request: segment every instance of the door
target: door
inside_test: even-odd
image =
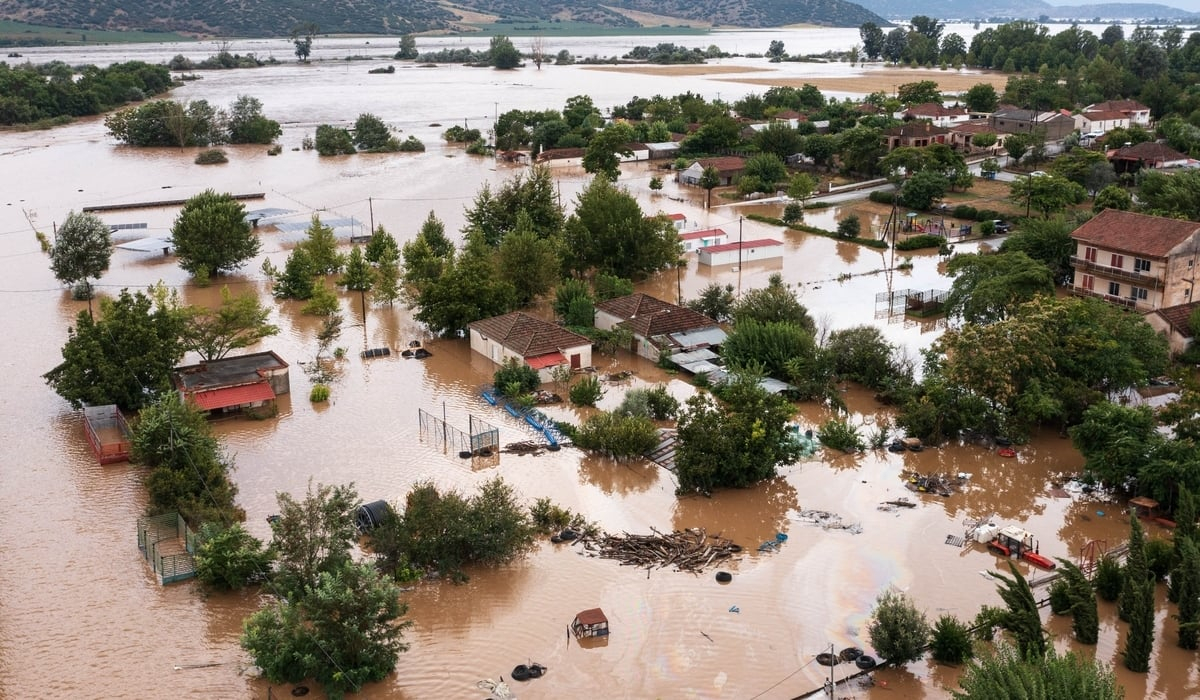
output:
[[[570,355],[570,367],[573,371],[581,368],[581,355],[577,353]]]

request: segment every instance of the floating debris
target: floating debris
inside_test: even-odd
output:
[[[520,441],[505,445],[501,452],[511,454],[516,454],[527,455],[525,454],[540,455],[546,448],[546,444],[532,441]]]
[[[899,499],[891,500],[882,502],[877,508],[877,510],[888,512],[892,512],[902,508],[914,508],[917,504],[905,498],[901,498]]]
[[[703,528],[692,528],[665,534],[652,528],[653,535],[640,535],[625,533],[619,535],[603,534],[595,538],[580,538],[585,548],[594,556],[619,560],[624,565],[631,565],[648,569],[672,567],[676,570],[698,573],[707,568],[729,560],[742,551],[742,547],[724,538],[708,535]]]
[[[923,475],[913,471],[905,471],[902,476],[905,480],[905,485],[909,490],[921,493],[932,493],[944,497],[948,497],[958,491],[967,481],[966,475],[961,473],[951,476],[939,474]]]
[[[804,523],[818,525],[826,530],[837,529],[845,530],[853,534],[860,534],[862,531],[862,526],[858,523],[848,524],[843,522],[841,516],[835,513],[817,510],[804,510],[799,513],[797,517],[799,521]]]

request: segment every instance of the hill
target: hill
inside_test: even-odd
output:
[[[985,20],[990,18],[1023,19],[1037,20],[1042,19],[1087,21],[1097,18],[1104,20],[1116,19],[1152,19],[1175,20],[1188,18],[1195,19],[1196,13],[1161,4],[1139,3],[1105,3],[1076,6],[1056,6],[1042,0],[857,0],[864,8],[888,18],[905,19],[920,15],[941,19]]]
[[[458,0],[453,4],[419,0],[213,0],[0,0],[0,19],[84,30],[123,30],[173,32],[203,36],[249,37],[286,36],[300,24],[315,23],[323,34],[356,34],[389,35],[472,28],[463,18],[471,12],[471,23],[479,24],[478,14],[500,21],[568,21],[611,27],[636,27],[641,25],[629,15],[646,12],[666,22],[672,19],[723,26],[762,28],[804,23],[831,26],[857,26],[868,21],[886,24],[879,16],[845,0],[633,0]]]

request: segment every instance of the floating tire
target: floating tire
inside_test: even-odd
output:
[[[553,543],[557,544],[562,542],[563,541],[560,535],[556,534],[551,536],[550,541]]]
[[[467,459],[472,457],[472,452],[468,450],[463,450],[458,453],[459,458]]]
[[[558,443],[552,443],[554,444],[549,444],[547,447],[548,451],[558,451],[562,448],[561,447]]]
[[[401,356],[405,358],[412,358],[413,356],[413,351],[409,350],[405,350],[401,352]]]
[[[512,671],[511,678],[516,681],[527,681],[531,676],[529,667],[525,665],[517,665]]]
[[[728,572],[724,571],[718,571],[715,576],[716,581],[722,583],[728,583],[732,581],[732,574]]]
[[[816,659],[817,663],[824,666],[834,666],[840,663],[840,659],[835,655],[828,652],[817,654]]]
[[[845,662],[853,662],[863,655],[862,649],[855,647],[849,647],[842,650],[839,654],[840,659]]]
[[[855,661],[856,667],[862,670],[872,670],[877,664],[876,660],[872,657],[867,655],[859,655]]]
[[[528,667],[529,671],[529,678],[534,679],[542,677],[547,668],[539,664],[533,664]]]
[[[421,348],[414,351],[413,356],[416,359],[424,359],[429,357],[433,354],[423,348]]]
[[[729,545],[729,551],[735,553],[739,553],[743,551],[742,546],[734,544]]]
[[[291,695],[294,696],[299,697],[307,695],[309,692],[309,688],[306,686],[297,686],[291,690]]]
[[[568,542],[572,541],[578,538],[578,533],[573,530],[569,529],[565,529],[559,533],[560,541]]]

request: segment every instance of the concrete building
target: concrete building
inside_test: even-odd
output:
[[[1135,100],[1113,100],[1089,105],[1082,111],[1087,112],[1118,112],[1123,114],[1128,118],[1130,123],[1145,127],[1149,126],[1151,122],[1150,113],[1150,108]]]
[[[1074,116],[1076,127],[1083,134],[1092,134],[1103,133],[1118,128],[1128,128],[1131,122],[1127,114],[1117,111],[1087,111]]]
[[[1145,316],[1147,322],[1156,330],[1167,338],[1171,353],[1179,353],[1186,349],[1194,339],[1190,324],[1191,315],[1200,307],[1200,302],[1189,303],[1156,309]]]
[[[705,247],[725,244],[728,240],[728,235],[723,229],[717,228],[708,229],[680,232],[679,237],[685,253],[689,253]]]
[[[552,381],[552,370],[557,367],[564,366],[574,369],[591,366],[592,340],[553,323],[540,319],[522,312],[513,313],[481,320],[469,324],[471,349],[499,365],[509,358],[514,358],[537,370],[542,382]]]
[[[948,128],[969,122],[972,117],[966,108],[962,107],[950,108],[938,103],[926,103],[910,106],[900,113],[903,120],[927,120],[936,126]]]
[[[1197,260],[1200,255],[1200,223],[1139,214],[1112,209],[1106,209],[1071,233],[1077,250],[1070,260],[1074,270],[1073,295],[1098,297],[1115,304],[1143,311],[1186,304],[1192,302]]]
[[[684,352],[718,346],[724,342],[726,335],[717,322],[691,309],[666,302],[643,293],[636,293],[600,302],[596,305],[595,326],[602,330],[611,330],[619,326],[629,329],[633,335],[633,346],[630,351],[657,362],[661,351]]]
[[[677,178],[680,183],[688,185],[699,186],[704,170],[709,167],[715,168],[717,172],[720,186],[726,186],[734,184],[744,171],[746,159],[735,156],[726,156],[699,160],[695,161],[686,169],[678,173]]]
[[[921,120],[883,130],[883,141],[889,151],[899,147],[925,147],[935,143],[949,143],[949,130],[943,127],[934,125],[933,122]]]

